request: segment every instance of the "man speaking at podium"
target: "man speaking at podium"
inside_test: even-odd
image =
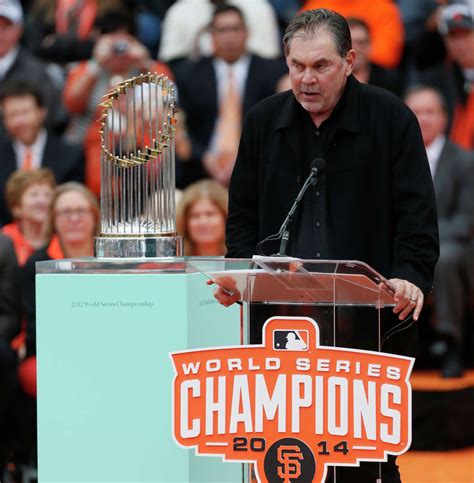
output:
[[[361,260],[389,279],[395,291],[396,306],[392,310],[401,321],[411,314],[416,322],[423,306],[424,296],[431,290],[434,270],[439,251],[437,221],[433,184],[419,126],[415,116],[398,98],[387,91],[360,83],[351,75],[355,57],[348,24],[340,14],[324,9],[305,11],[291,21],[284,35],[285,54],[290,76],[291,90],[265,99],[250,110],[244,123],[239,150],[230,185],[227,231],[227,256],[249,258],[260,251],[268,255],[278,253],[305,259]],[[378,463],[362,463],[360,468],[342,468],[337,470],[337,482],[375,482],[379,476]],[[275,237],[299,192],[312,174],[317,178],[317,185],[309,187],[302,199],[293,221],[286,229],[284,243]],[[400,476],[393,456],[382,469],[383,482],[400,482]],[[417,330],[412,327],[399,340],[401,347],[389,350],[411,353]],[[223,305],[230,305],[236,299],[217,287],[216,297]]]
[[[227,257],[253,257],[259,243],[277,232],[311,169],[317,167],[317,185],[305,193],[290,229],[286,255],[307,259],[362,260],[390,279],[396,291],[397,305],[394,310],[403,320],[412,312],[417,321],[425,295],[431,290],[434,269],[438,256],[438,234],[434,191],[424,146],[416,117],[397,97],[384,90],[360,83],[351,75],[355,57],[347,22],[340,14],[324,9],[305,11],[291,21],[285,33],[284,44],[292,90],[265,99],[250,110],[244,124],[239,150],[230,185],[229,212],[227,227]],[[280,240],[260,244],[262,251],[268,255],[277,253]],[[222,303],[233,302],[232,298],[219,291],[218,295]]]

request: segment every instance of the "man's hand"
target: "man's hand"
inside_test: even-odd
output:
[[[241,295],[236,286],[235,280],[230,277],[224,277],[220,277],[216,280],[219,284],[214,291],[214,296],[219,303],[224,306],[227,307],[231,305],[240,300]],[[207,284],[212,286],[215,282],[212,280],[208,280]]]
[[[424,296],[421,290],[415,285],[405,280],[394,278],[389,280],[388,281],[388,285],[395,293],[394,298],[396,305],[393,309],[394,314],[399,314],[399,319],[404,320],[413,310],[413,319],[417,321],[423,306]]]
[[[95,43],[92,54],[92,59],[100,65],[105,67],[112,56],[112,46],[114,42],[114,36],[111,34],[106,34],[99,36]]]

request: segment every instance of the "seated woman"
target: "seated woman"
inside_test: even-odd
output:
[[[7,180],[5,191],[6,200],[13,217],[15,221],[2,228],[3,233],[12,240],[19,265],[23,266],[34,251],[47,245],[48,241],[46,230],[47,218],[55,185],[54,175],[48,168],[41,168],[27,171],[21,170],[15,171]]]
[[[228,209],[228,196],[227,189],[217,182],[212,180],[201,180],[187,187],[182,194],[177,207],[177,231],[183,237],[184,245],[184,255],[189,256],[220,256],[225,255],[225,226]]]
[[[26,314],[27,321],[26,334],[26,352],[27,358],[20,368],[20,381],[24,390],[32,396],[36,396],[36,361],[28,356],[36,355],[36,321],[35,298],[35,265],[37,261],[93,256],[94,236],[98,235],[99,225],[99,207],[96,197],[83,185],[76,182],[69,182],[58,186],[55,190],[49,211],[47,233],[53,233],[57,236],[51,238],[49,245],[34,252],[24,265],[22,286],[23,296],[23,304]]]
[[[45,250],[51,259],[62,258],[73,258],[93,256],[94,238],[99,232],[100,211],[97,199],[91,191],[81,183],[73,182],[61,184],[55,189],[49,213],[48,229],[57,235],[58,246],[51,247],[52,251]]]

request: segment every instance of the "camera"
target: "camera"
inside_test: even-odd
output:
[[[112,52],[117,55],[124,54],[129,48],[129,43],[125,40],[117,40],[112,46]]]

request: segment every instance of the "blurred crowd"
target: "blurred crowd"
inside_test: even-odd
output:
[[[474,229],[474,0],[167,0],[0,0],[0,463],[0,481],[5,471],[12,482],[20,480],[22,469],[36,466],[35,406],[36,396],[35,297],[35,261],[93,255],[93,237],[98,233],[101,141],[97,120],[101,115],[101,98],[122,80],[150,71],[165,75],[176,82],[178,99],[176,138],[177,228],[184,239],[186,256],[225,256],[225,224],[227,213],[227,189],[237,152],[242,120],[249,109],[260,100],[290,88],[281,40],[288,21],[301,10],[324,7],[340,12],[348,19],[357,56],[353,74],[361,82],[389,90],[407,103],[419,120],[437,195],[441,250],[432,303],[434,339],[433,351],[442,357],[443,376],[456,377],[463,373],[465,310],[474,286],[473,245]]]

